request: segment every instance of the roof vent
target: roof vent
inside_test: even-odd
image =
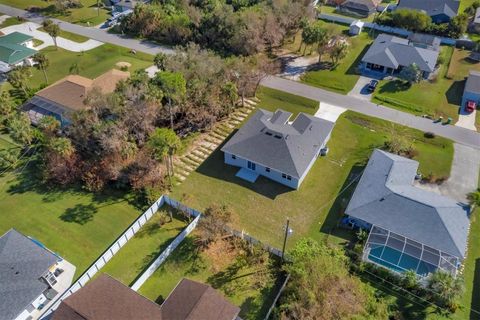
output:
[[[280,139],[283,137],[279,135],[274,135],[275,138]]]

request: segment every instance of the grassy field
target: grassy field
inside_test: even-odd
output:
[[[175,287],[182,278],[186,278],[208,284],[221,292],[230,301],[241,308],[240,317],[244,319],[263,319],[279,288],[278,269],[271,265],[249,263],[240,257],[238,249],[233,250],[223,243],[227,241],[219,241],[207,250],[200,250],[196,243],[194,236],[189,236],[182,243],[149,279],[145,283],[140,289],[139,293],[160,304]],[[266,279],[259,279],[259,275],[265,272],[270,277]]]
[[[319,102],[306,98],[286,93],[286,92],[268,88],[264,87],[260,87],[257,93],[257,97],[260,99],[260,103],[258,105],[259,108],[263,108],[269,110],[274,110],[277,108],[281,108],[288,111],[293,113],[292,117],[294,117],[300,112],[314,115],[317,110],[319,106]]]
[[[458,119],[458,109],[461,103],[461,99],[465,83],[464,79],[468,74],[468,70],[480,70],[480,64],[470,62],[467,58],[468,52],[450,47],[442,47],[442,54],[445,62],[440,68],[435,81],[423,81],[410,87],[401,81],[381,81],[372,101],[404,111],[419,115],[427,114],[436,117],[440,116],[453,118],[454,122]]]
[[[153,57],[147,54],[141,53],[134,54],[130,53],[129,49],[109,44],[105,44],[94,49],[81,53],[77,53],[64,50],[60,48],[57,50],[53,47],[47,47],[41,51],[48,57],[50,63],[47,72],[49,83],[53,83],[71,73],[70,69],[74,64],[78,65],[80,75],[90,78],[94,78],[115,67],[115,63],[123,61],[128,62],[132,64],[129,70],[131,72],[138,69],[143,69],[153,64]],[[32,76],[29,81],[32,88],[37,88],[45,82],[42,71],[32,68]],[[11,90],[12,88],[8,82],[5,82],[2,87],[3,90]]]
[[[350,42],[350,47],[346,57],[339,62],[338,66],[330,70],[330,65],[329,58],[325,55],[323,58],[322,66],[318,67],[319,70],[314,70],[306,72],[301,78],[302,82],[329,90],[344,94],[346,94],[351,91],[359,78],[359,74],[357,68],[372,39],[368,33],[364,32],[357,36],[348,38]],[[345,33],[348,29],[348,27],[334,25]]]
[[[58,35],[58,36],[66,39],[81,43],[86,41],[90,39],[81,35],[77,34],[62,30],[61,29]],[[37,30],[45,32],[43,27],[42,27]]]
[[[0,24],[0,29],[10,26],[20,24],[24,22],[24,21],[19,20],[17,17],[10,17],[8,18]]]
[[[416,159],[420,161],[420,171],[426,175],[431,174],[437,177],[449,175],[453,152],[452,142],[443,138],[425,139],[422,132],[398,126],[393,130],[389,123],[364,116],[348,111],[338,120],[329,143],[330,151],[328,156],[317,160],[299,190],[295,191],[262,177],[252,184],[235,177],[238,168],[223,164],[223,155],[218,149],[194,172],[180,186],[173,188],[173,197],[184,201],[194,208],[202,210],[213,203],[225,204],[231,207],[235,213],[236,228],[242,229],[258,238],[280,248],[282,241],[282,229],[287,217],[291,218],[291,224],[294,231],[290,244],[302,237],[309,236],[320,239],[330,232],[336,225],[347,199],[337,199],[337,195],[344,185],[348,184],[351,177],[361,171],[373,149],[382,146],[386,140],[394,131],[400,134],[409,136],[419,154]],[[297,112],[298,108],[291,108],[286,104],[280,105],[274,98],[266,99],[264,96],[260,106],[269,110],[274,110],[279,107],[288,111]],[[339,234],[338,240],[342,241],[343,234]],[[291,101],[299,99],[293,95]]]
[[[67,14],[59,14],[54,12],[53,2],[38,0],[1,0],[0,3],[22,9],[26,9],[33,7],[41,8],[41,13],[45,15],[49,16],[69,22],[84,25],[95,26],[105,21],[109,16],[108,11],[104,9],[100,9],[98,13],[96,5],[97,1],[95,0],[81,0],[82,7],[78,8],[70,9]]]
[[[171,222],[168,217],[164,223],[170,208],[165,206],[158,211],[137,233],[122,249],[102,270],[103,273],[107,273],[128,286],[132,285],[134,281],[149,265],[187,225],[186,220],[176,214]]]

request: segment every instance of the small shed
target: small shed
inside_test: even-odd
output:
[[[353,36],[355,35],[359,35],[362,31],[364,24],[364,22],[360,20],[354,20],[350,25],[349,30],[349,34]]]

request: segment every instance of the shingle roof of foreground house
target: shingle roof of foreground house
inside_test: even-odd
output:
[[[471,70],[468,77],[466,82],[464,91],[467,92],[475,93],[480,94],[480,72],[472,70]]]
[[[400,0],[397,8],[413,9],[422,11],[426,13],[427,15],[432,16],[443,14],[451,18],[457,15],[459,7],[460,1],[458,0]]]
[[[410,44],[409,40],[386,34],[379,34],[375,40],[363,57],[361,61],[384,66],[391,68],[396,69],[400,66],[408,66],[414,63],[423,71],[428,72],[434,71],[439,53],[438,51],[431,49],[416,47]]]
[[[163,319],[178,319],[199,320],[203,319],[216,320],[232,320],[236,318],[240,312],[240,308],[233,305],[229,302],[214,289],[208,285],[187,279],[182,279],[161,306]]]
[[[454,256],[464,258],[465,254],[469,227],[468,209],[451,199],[419,188],[413,185],[414,179],[419,165],[417,161],[412,160],[379,150],[375,150],[372,155],[347,208],[346,213],[351,216],[375,225]]]
[[[0,319],[14,319],[35,299],[47,289],[49,288],[48,284],[40,279],[59,258],[47,250],[41,247],[30,239],[12,228],[0,238]]]
[[[6,35],[0,36],[0,61],[1,61],[10,65],[15,64],[35,54],[37,51],[21,44],[34,38],[30,36],[19,32],[14,32]]]
[[[335,123],[302,113],[298,115],[292,123],[287,122],[293,114],[279,109],[274,113],[265,110],[259,109],[238,131],[225,145],[221,150],[274,169],[299,179],[304,174],[319,148],[329,136]]]

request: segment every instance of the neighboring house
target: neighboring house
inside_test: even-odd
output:
[[[438,48],[425,48],[429,44],[420,45],[407,39],[401,38],[386,34],[379,34],[362,59],[362,68],[366,71],[372,71],[381,73],[385,75],[393,75],[401,71],[402,68],[414,64],[416,64],[422,72],[423,78],[428,78],[435,70],[439,54]],[[420,37],[416,37],[417,41]]]
[[[373,153],[366,167],[346,210],[346,214],[353,220],[355,225],[368,229],[370,233],[363,252],[363,260],[371,262],[399,273],[412,270],[422,277],[439,269],[456,275],[465,257],[469,227],[469,208],[449,198],[420,188],[414,185],[414,180],[417,174],[418,162],[376,149]]]
[[[411,45],[415,46],[415,47],[428,49],[438,51],[440,50],[441,40],[440,38],[432,35],[419,33],[412,33],[408,36],[407,40],[408,39]]]
[[[476,109],[480,103],[480,72],[471,70],[465,84],[462,100],[461,108],[465,108],[469,102]]]
[[[399,9],[409,9],[421,11],[425,13],[431,17],[434,23],[445,23],[450,21],[450,19],[456,16],[459,8],[460,0],[399,0],[397,7]]]
[[[274,113],[265,110],[259,109],[233,136],[222,148],[225,163],[242,168],[236,175],[253,183],[261,175],[297,190],[329,139],[334,126],[332,122],[309,115],[301,113],[290,123],[291,113],[279,109]]]
[[[14,229],[10,229],[7,233],[0,237],[0,319],[16,320],[37,319],[41,312],[40,310],[46,306],[59,292],[60,286],[64,289],[70,285],[73,277],[73,272],[69,272],[72,277],[68,278],[67,272],[63,273],[66,262],[34,240],[25,236]],[[67,282],[62,287],[62,282]]]
[[[363,17],[367,17],[371,14],[376,12],[376,8],[381,1],[371,0],[346,0],[339,6],[339,10],[344,13],[356,16]]]
[[[358,35],[361,33],[364,25],[364,22],[360,20],[356,20],[352,22],[349,27],[349,35],[353,36]]]
[[[71,122],[71,113],[87,109],[84,101],[88,93],[96,87],[103,93],[110,93],[114,91],[118,82],[127,79],[130,73],[113,69],[92,80],[78,75],[70,75],[41,90],[21,107],[29,116],[32,123],[36,125],[43,116],[52,116],[59,120],[63,128]]]
[[[6,35],[0,36],[0,72],[4,73],[9,71],[13,68],[17,66],[27,65],[31,66],[33,63],[31,57],[38,52],[33,49],[33,37],[19,32],[14,32]]]
[[[137,319],[142,320],[232,320],[237,319],[240,309],[229,302],[210,286],[186,279],[180,281],[161,306],[139,294],[127,286],[107,275],[101,274],[82,288],[65,299],[53,314],[51,320],[104,320],[108,319],[123,320]]]

